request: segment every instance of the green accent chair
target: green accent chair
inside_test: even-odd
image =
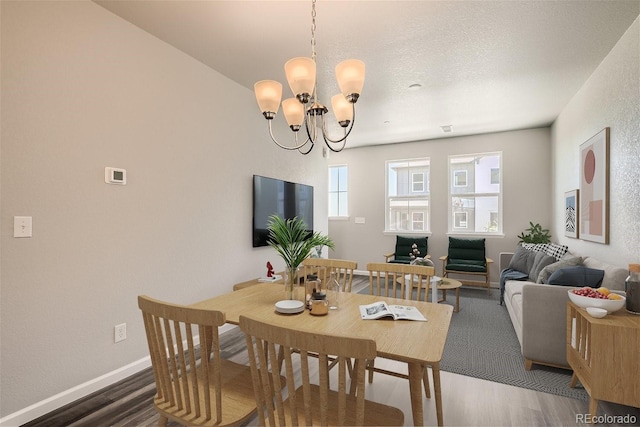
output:
[[[420,253],[417,257],[430,258],[428,251],[428,237],[411,237],[398,235],[396,238],[396,243],[394,252],[384,255],[386,259],[386,262],[404,264],[410,264],[412,260],[410,255],[413,250],[411,245],[416,244],[417,248]]]
[[[463,285],[485,287],[490,295],[490,265],[494,261],[486,257],[485,242],[485,238],[480,238],[468,239],[449,237],[448,255],[440,258],[443,263],[443,277],[449,277],[450,274],[472,276],[482,276],[483,280],[474,280],[458,279]]]

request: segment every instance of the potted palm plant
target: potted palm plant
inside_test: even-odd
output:
[[[335,249],[335,245],[332,239],[317,232],[313,233],[309,236],[305,222],[297,217],[285,220],[274,214],[269,217],[267,227],[269,233],[268,244],[275,249],[282,258],[286,264],[285,275],[285,285],[286,299],[295,299],[295,291],[297,284],[297,271],[304,259],[308,257],[311,250],[318,246],[327,246],[332,249]]]

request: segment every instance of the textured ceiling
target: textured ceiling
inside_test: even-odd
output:
[[[356,106],[356,124],[347,146],[401,142],[511,130],[549,125],[588,78],[640,13],[640,0],[498,1],[339,1],[319,0],[316,6],[316,40],[319,99],[327,105],[338,90],[333,69],[343,59],[356,58],[366,62],[366,79],[362,95]],[[291,97],[284,74],[283,63],[294,56],[310,56],[311,2],[307,0],[285,1],[138,1],[96,1],[100,5],[186,53],[251,90],[257,80],[274,79],[284,84],[283,97]],[[256,105],[256,116],[248,119],[266,127]],[[453,133],[442,133],[442,125],[452,125]],[[411,84],[422,85],[417,89],[410,89]],[[284,120],[280,111],[276,120]]]

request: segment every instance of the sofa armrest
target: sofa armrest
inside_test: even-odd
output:
[[[566,307],[569,300],[568,291],[576,288],[572,287],[538,284],[525,284],[522,289],[522,351],[525,358],[534,361],[539,361],[547,364],[567,367],[568,363],[566,357]]]
[[[507,268],[514,254],[514,252],[500,252],[499,255],[499,271],[501,271]]]

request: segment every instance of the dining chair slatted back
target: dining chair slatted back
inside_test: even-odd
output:
[[[304,268],[304,278],[311,274],[316,274],[323,284],[327,283],[330,277],[331,272],[336,272],[336,279],[340,284],[342,292],[351,292],[352,288],[353,274],[354,270],[357,269],[357,262],[348,260],[336,259],[314,258],[306,258],[302,264]]]
[[[160,416],[160,425],[166,425],[168,419],[185,425],[204,426],[213,425],[217,426],[238,425],[247,421],[257,412],[251,381],[250,367],[221,359],[218,328],[225,323],[225,314],[219,311],[197,309],[156,300],[146,296],[138,296],[138,305],[142,313],[157,391],[154,400],[154,405]]]
[[[245,333],[251,370],[259,423],[263,426],[310,425],[402,425],[405,417],[400,409],[365,399],[365,363],[376,356],[376,345],[374,340],[321,334],[265,323],[246,316],[240,316],[240,328]],[[337,356],[337,389],[330,389],[329,372],[329,355]],[[349,359],[354,359],[354,367],[349,380],[347,363]],[[283,362],[286,386],[282,387],[280,373]],[[318,355],[312,358],[310,354]]]
[[[428,302],[428,297],[431,280],[435,273],[435,268],[430,266],[387,263],[368,263],[367,268],[369,275],[369,293],[373,295]],[[408,375],[406,374],[375,367],[375,360],[370,360],[367,365],[369,383],[373,383],[373,377],[375,371],[384,374],[408,379]],[[425,393],[428,398],[430,397],[430,391],[427,366],[424,366],[423,380]]]
[[[373,295],[396,298],[401,298],[428,302],[428,294],[430,282],[435,273],[434,267],[418,265],[397,264],[389,263],[368,263],[367,268],[369,275],[369,294]]]

